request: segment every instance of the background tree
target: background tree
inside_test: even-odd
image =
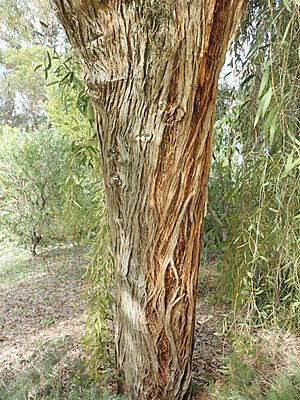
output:
[[[20,49],[29,45],[48,45],[52,47],[60,47],[65,41],[65,36],[52,10],[49,2],[44,0],[29,0],[25,2],[21,2],[17,0],[0,0],[0,40],[2,47],[8,48]]]
[[[43,240],[47,241],[52,237],[59,236],[60,213],[64,203],[61,193],[62,187],[68,175],[68,160],[67,155],[68,141],[56,133],[45,129],[32,132],[20,132],[16,130],[8,132],[4,127],[1,134],[0,173],[0,217],[2,229],[17,236],[21,242],[30,245],[31,252],[35,257],[37,245]]]
[[[60,18],[73,45],[78,51],[84,71],[86,85],[93,102],[101,149],[103,170],[110,220],[117,285],[116,292],[117,315],[116,320],[116,352],[119,371],[125,374],[125,384],[129,397],[135,399],[186,399],[190,397],[191,362],[201,227],[207,196],[207,184],[212,148],[212,133],[218,77],[230,39],[238,22],[243,1],[184,2],[180,1],[110,2],[69,2],[56,0],[55,4]]]
[[[44,61],[47,54],[42,46],[32,46],[19,49],[9,48],[1,53],[1,64],[0,97],[0,115],[1,123],[9,125],[13,127],[35,127],[46,122],[43,104],[46,99],[45,82],[44,74],[41,68],[39,70],[35,70],[38,65],[44,65]]]
[[[45,127],[34,131],[27,132],[2,126],[1,133],[2,145],[0,155],[0,218],[2,229],[18,239],[20,243],[30,246],[31,252],[35,257],[37,245],[50,243],[69,242],[76,244],[83,243],[88,234],[90,239],[97,231],[95,227],[95,216],[99,199],[102,195],[102,186],[99,182],[99,177],[95,177],[91,172],[91,158],[87,157],[86,149],[80,145],[78,149],[71,138],[56,131]]]

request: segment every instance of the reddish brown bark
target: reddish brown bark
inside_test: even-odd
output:
[[[176,400],[189,399],[191,383],[191,362],[193,343],[194,319],[202,221],[207,199],[207,184],[212,152],[212,134],[218,77],[230,39],[238,21],[243,0],[161,0],[134,1],[54,0],[58,13],[72,43],[77,50],[83,66],[88,92],[93,100],[101,149],[108,208],[110,216],[116,277],[116,349],[118,369],[124,373],[126,391],[130,399]]]

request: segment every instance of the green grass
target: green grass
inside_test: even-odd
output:
[[[16,247],[14,243],[6,241],[2,241],[4,242],[0,242],[0,283],[4,284],[8,284],[16,282],[21,280],[27,277],[30,273],[34,271],[35,267],[34,262],[30,256],[29,252],[20,247]]]
[[[45,327],[53,325],[55,322],[53,317],[52,316],[48,316],[50,317],[40,320],[40,324]]]
[[[31,360],[25,369],[15,374],[8,374],[0,379],[0,400],[83,400],[116,400],[121,398],[98,386],[89,377],[86,373],[84,361],[79,357],[70,356],[69,352],[74,345],[69,338],[61,338],[40,349]]]
[[[228,362],[223,371],[225,374],[225,380],[221,387],[212,386],[210,389],[210,395],[213,400],[300,400],[300,365],[295,363],[288,369],[284,370],[279,373],[274,373],[274,371],[265,371],[267,364],[250,365],[235,356],[231,356],[228,360]]]
[[[72,269],[72,277],[80,280],[85,270],[86,261],[83,257],[80,261],[74,251],[74,249],[67,245],[54,247],[49,246],[44,248],[40,248],[38,257],[34,258],[31,255],[29,251],[20,246],[17,246],[15,242],[5,240],[4,241],[0,231],[0,284],[13,284],[27,278],[30,274],[49,270],[54,272],[57,280],[60,283],[67,282],[70,278],[70,266],[75,266],[77,267]]]

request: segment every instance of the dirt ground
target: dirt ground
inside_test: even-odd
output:
[[[216,290],[215,286],[216,282],[212,269],[208,267],[203,267],[200,271],[200,277],[202,276],[199,286],[198,295],[198,301],[196,311],[195,332],[194,341],[195,339],[193,358],[193,384],[194,400],[211,400],[207,393],[206,395],[206,390],[210,384],[222,380],[222,374],[219,368],[223,365],[224,357],[231,353],[232,349],[227,339],[223,334],[223,324],[224,316],[228,311],[225,306],[213,306],[211,300],[212,296],[212,292]]]
[[[0,283],[0,375],[8,371],[17,370],[26,364],[35,351],[51,340],[68,336],[78,345],[84,330],[84,320],[83,315],[86,305],[82,295],[83,291],[83,284],[80,278],[83,272],[83,266],[86,260],[77,256],[73,249],[52,249],[44,252],[34,261],[29,254],[25,262],[32,264],[31,268],[27,269],[25,274],[20,272],[12,282],[3,274]],[[74,347],[80,349],[80,345]],[[7,271],[7,275],[11,272]]]
[[[25,366],[32,355],[50,341],[68,336],[74,344],[74,352],[80,354],[83,350],[80,344],[85,325],[84,312],[86,308],[86,302],[83,298],[84,285],[81,278],[88,260],[70,248],[44,250],[35,261],[28,255],[24,255],[25,272],[20,268],[10,280],[10,269],[6,267],[6,272],[1,274],[1,260],[8,261],[0,258],[0,376],[8,372],[20,370]],[[195,347],[193,361],[193,388],[195,400],[206,400],[210,398],[204,393],[209,384],[221,378],[219,368],[222,364],[222,357],[232,350],[220,334],[222,327],[224,307],[212,307],[207,299],[210,289],[209,282],[200,285],[196,317],[195,340]]]
[[[87,308],[87,302],[84,297],[83,275],[88,262],[85,249],[78,249],[66,246],[58,248],[46,248],[35,260],[27,252],[10,243],[0,246],[0,380],[7,375],[16,376],[27,367],[33,355],[45,356],[48,344],[68,340],[71,360],[86,356],[81,342],[85,327],[85,312]],[[212,296],[216,289],[216,277],[214,268],[205,267],[201,270],[196,313],[193,364],[193,400],[211,400],[206,389],[212,384],[221,385],[225,381],[220,368],[224,366],[224,357],[228,356],[233,350],[223,334],[224,315],[228,313],[226,306],[213,306]],[[292,359],[300,364],[300,334],[262,329],[253,336],[253,340],[262,343],[266,352],[272,355],[272,365],[267,365],[271,372],[286,368]],[[246,360],[249,365],[256,362],[256,356],[252,354],[252,358]]]

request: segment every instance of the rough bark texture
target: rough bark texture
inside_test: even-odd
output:
[[[218,77],[230,39],[239,19],[243,0],[54,0],[58,14],[71,42],[78,51],[83,68],[87,89],[93,101],[103,161],[103,172],[107,194],[107,204],[110,216],[117,284],[116,313],[116,350],[118,369],[124,373],[125,388],[130,399],[179,400],[190,398],[191,362],[193,343],[194,318],[202,220],[207,199],[207,184],[212,152],[212,134]]]

